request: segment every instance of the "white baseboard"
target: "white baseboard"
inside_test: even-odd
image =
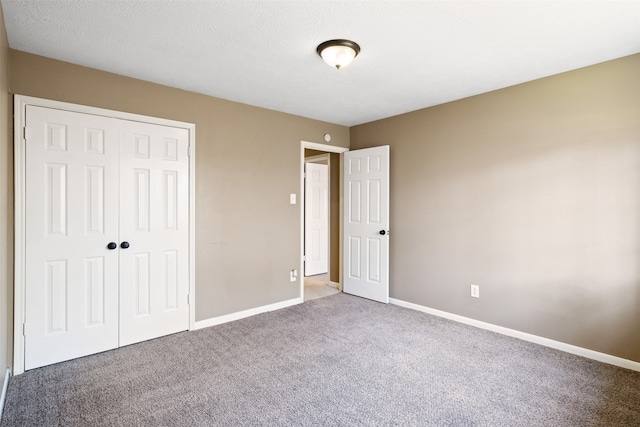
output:
[[[388,300],[392,304],[426,313],[476,327],[545,346],[605,363],[636,371],[640,371],[640,363],[611,355],[557,341],[515,330],[484,322],[439,310],[392,298]]]
[[[6,397],[7,390],[11,372],[10,368],[7,368],[4,380],[2,389],[2,393],[0,396],[0,421],[2,418],[3,410]]]
[[[195,322],[195,329],[199,329],[217,325],[241,319],[259,314],[276,310],[299,304],[303,302],[301,298],[296,298],[284,301],[259,307],[212,318]]]
[[[339,290],[340,288],[340,284],[337,282],[330,281],[327,285],[331,287]]]

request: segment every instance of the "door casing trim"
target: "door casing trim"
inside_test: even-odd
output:
[[[195,329],[195,155],[196,149],[195,124],[81,105],[15,94],[14,99],[14,298],[13,359],[13,375],[24,373],[25,349],[24,324],[26,320],[25,275],[26,267],[25,237],[26,211],[25,207],[26,175],[26,153],[24,129],[26,122],[26,109],[28,105],[55,109],[125,120],[180,128],[188,130],[189,134],[189,293],[188,297],[189,305],[189,330]]]

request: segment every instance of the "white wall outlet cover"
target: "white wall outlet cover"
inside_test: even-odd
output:
[[[324,138],[325,142],[330,142],[331,140],[331,135],[327,133],[325,135],[324,133]]]
[[[471,293],[471,297],[478,298],[479,298],[479,286],[477,285],[471,285],[470,287]]]
[[[290,204],[294,205],[295,203],[296,205],[297,199],[296,194],[292,193],[291,195],[290,193]]]

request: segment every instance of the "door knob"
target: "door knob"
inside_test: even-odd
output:
[[[379,234],[384,236],[385,235],[389,233],[389,232],[385,230],[381,230],[380,229]]]
[[[120,246],[121,246],[121,248],[125,249],[129,248],[130,245],[129,242],[125,241],[123,241]]]
[[[117,248],[117,244],[115,242],[112,242],[108,243],[107,247],[109,250],[113,250]]]

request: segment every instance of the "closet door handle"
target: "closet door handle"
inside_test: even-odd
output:
[[[115,242],[112,242],[108,243],[107,247],[109,250],[113,250],[117,248],[117,244]]]
[[[123,241],[120,246],[121,246],[121,248],[125,249],[129,248],[130,245],[129,242],[125,241]]]

